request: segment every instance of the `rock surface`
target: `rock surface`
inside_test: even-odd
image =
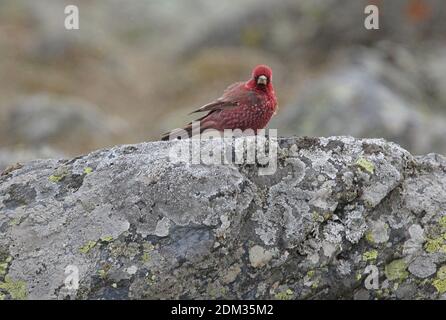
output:
[[[0,299],[38,298],[43,299],[147,299],[170,298],[322,299],[327,298],[354,299],[433,299],[446,298],[446,158],[435,154],[415,157],[397,145],[380,139],[356,139],[349,137],[312,138],[279,138],[277,171],[272,175],[259,176],[257,165],[194,165],[168,160],[172,144],[189,144],[190,140],[127,145],[101,150],[70,160],[42,160],[30,162],[0,175]],[[205,142],[211,148],[222,142]],[[79,287],[75,286],[78,275]]]

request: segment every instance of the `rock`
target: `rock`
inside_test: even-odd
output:
[[[370,230],[367,234],[367,238],[370,242],[375,243],[385,243],[387,242],[389,238],[388,231],[389,227],[388,226],[385,222],[381,221],[376,221],[378,222],[371,222],[371,225]]]
[[[256,268],[261,267],[268,263],[272,258],[273,257],[272,253],[258,245],[256,245],[249,250],[249,258],[251,265],[252,266]]]
[[[423,279],[435,274],[436,270],[436,266],[433,262],[433,261],[428,258],[424,257],[418,257],[411,263],[408,270],[414,275],[418,277]]]
[[[257,164],[204,165],[173,161],[170,154],[172,147],[189,147],[191,140],[145,143],[104,149],[69,160],[39,160],[26,163],[0,176],[0,293],[7,299],[35,298],[46,299],[243,298],[250,299],[350,299],[405,298],[440,299],[444,293],[444,273],[441,268],[446,262],[446,158],[439,155],[414,156],[397,145],[381,139],[357,139],[350,137],[311,138],[278,138],[277,170],[271,175],[260,175]],[[425,257],[434,273],[421,271],[415,257]],[[379,289],[367,289],[364,284],[376,275]],[[201,142],[208,149],[222,147],[222,141]],[[368,230],[372,230],[379,241],[370,242],[367,237]],[[416,243],[407,253],[403,253],[409,240]],[[274,139],[268,143],[268,150],[274,150]],[[417,276],[425,277],[422,283]]]
[[[414,255],[419,252],[423,244],[426,240],[424,236],[424,231],[421,227],[420,225],[414,224],[408,230],[410,237],[404,244],[403,249],[403,254],[408,256],[413,255]]]

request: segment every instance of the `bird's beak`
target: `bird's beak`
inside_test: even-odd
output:
[[[267,85],[267,80],[268,80],[266,76],[264,75],[260,75],[257,80],[257,84]]]

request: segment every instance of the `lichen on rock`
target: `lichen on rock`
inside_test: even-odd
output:
[[[446,159],[439,155],[413,156],[397,145],[380,139],[357,139],[350,137],[309,138],[278,138],[277,170],[274,174],[259,176],[257,165],[233,164],[218,165],[192,164],[170,161],[169,152],[173,144],[186,144],[190,141],[158,142],[119,146],[101,150],[69,160],[35,160],[0,176],[0,299],[136,299],[197,298],[236,299],[308,299],[351,298],[384,299],[413,298],[438,299],[444,292],[446,185]],[[365,289],[365,283],[370,268],[376,268],[382,282],[377,289]],[[69,285],[73,275],[79,278],[79,288],[74,288]],[[215,141],[202,144],[219,144]]]

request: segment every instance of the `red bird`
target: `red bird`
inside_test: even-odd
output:
[[[265,65],[259,65],[254,68],[251,78],[248,81],[235,83],[231,85],[226,89],[221,97],[214,101],[205,105],[190,113],[203,112],[208,112],[206,115],[196,120],[200,122],[200,133],[207,129],[214,129],[222,132],[226,129],[239,129],[243,131],[247,129],[251,129],[255,131],[265,128],[272,116],[276,113],[277,107],[277,102],[272,82],[272,72],[271,68]],[[186,131],[189,137],[192,135],[192,123],[190,123],[182,129],[177,129],[162,135],[161,140],[169,140],[169,138],[176,138]]]

